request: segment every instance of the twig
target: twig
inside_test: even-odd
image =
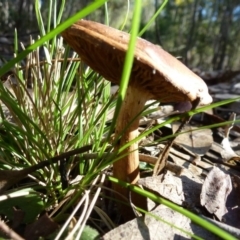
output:
[[[14,231],[7,225],[2,221],[0,221],[0,231],[1,231],[8,237],[13,240],[24,240],[23,238]]]
[[[70,151],[54,157],[48,160],[43,161],[33,166],[20,170],[0,170],[0,194],[1,194],[10,187],[24,178],[29,174],[40,169],[58,162],[59,161],[64,161],[64,159],[74,155],[83,153],[92,149],[92,145],[87,145],[80,148],[76,149]]]

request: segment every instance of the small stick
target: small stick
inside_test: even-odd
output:
[[[0,194],[3,194],[5,190],[6,190],[18,182],[26,177],[27,175],[32,173],[42,168],[53,164],[58,162],[59,161],[64,161],[66,157],[67,158],[74,155],[78,154],[83,153],[91,149],[92,149],[92,145],[87,145],[80,148],[76,149],[70,151],[54,157],[48,160],[43,161],[33,166],[20,170],[0,170]]]
[[[14,231],[12,230],[14,229],[12,229],[2,221],[0,221],[0,231],[4,233],[7,237],[13,240],[24,240],[23,238]]]

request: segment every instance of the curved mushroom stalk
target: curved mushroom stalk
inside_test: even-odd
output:
[[[138,131],[140,115],[144,108],[145,104],[148,99],[148,96],[140,91],[137,87],[130,85],[127,90],[126,95],[120,110],[117,121],[116,125],[115,134],[116,139],[121,136],[115,149],[116,151],[120,149],[119,148],[132,141],[137,137],[139,133]],[[136,141],[119,154],[124,156],[113,164],[113,176],[121,180],[129,183],[134,184],[138,181],[140,176],[139,171],[139,163],[138,142]],[[132,199],[133,203],[139,207],[145,208],[146,204],[143,198],[137,197],[132,193]],[[114,187],[115,191],[116,191],[124,197],[129,198],[128,189],[122,188],[119,184],[115,184]],[[131,219],[132,215],[126,207],[122,206],[121,207],[125,213],[125,219]]]
[[[121,135],[118,146],[116,146],[116,150],[138,137],[139,118],[147,100],[141,92],[133,86],[129,86],[118,117],[116,125],[115,136],[117,137]],[[139,165],[138,146],[138,142],[134,142],[127,148],[119,154],[126,155],[118,161],[114,163],[113,168],[114,176],[126,182],[134,184],[138,181],[139,177]]]

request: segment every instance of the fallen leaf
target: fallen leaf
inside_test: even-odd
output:
[[[32,189],[28,195],[18,196],[20,197],[7,198],[6,200],[0,201],[0,214],[2,214],[8,217],[8,219],[12,220],[13,222],[16,215],[16,209],[21,210],[24,214],[24,218],[21,223],[29,223],[35,220],[38,214],[43,210],[44,206],[43,200],[42,199],[40,195]],[[30,190],[25,188],[26,192]]]
[[[193,127],[188,124],[183,127],[182,132],[188,131],[188,132],[181,134],[175,139],[175,144],[179,144],[193,153],[201,156],[205,154],[210,148],[213,142],[212,131],[209,129],[205,129],[197,130],[196,132],[197,127]],[[173,130],[174,133],[179,126],[179,124],[178,123],[174,123],[172,126]]]
[[[101,238],[104,240],[110,240],[115,239],[128,240],[132,239],[137,240],[142,240],[149,239],[153,240],[172,239],[191,239],[192,234],[196,235],[202,239],[209,239],[214,240],[219,238],[208,231],[192,223],[190,219],[179,213],[163,205],[159,205],[150,215],[146,215],[144,219],[142,218],[137,218],[133,220],[119,226],[115,228],[106,234]],[[153,217],[153,215],[157,217]]]
[[[220,221],[222,220],[222,216],[226,214],[228,212],[226,207],[226,203],[228,195],[229,195],[232,190],[232,185],[230,175],[226,174],[218,168],[217,167],[213,167],[213,168],[208,174],[203,184],[201,193],[200,197],[201,205],[205,207],[210,213],[215,215]]]
[[[58,229],[58,225],[52,219],[51,220],[47,214],[45,214],[38,219],[38,220],[31,224],[27,226],[24,234],[24,238],[27,240],[37,240],[41,237],[43,237],[45,240],[47,236],[53,233]]]
[[[225,126],[225,134],[224,139],[223,139],[221,144],[223,148],[223,150],[221,152],[222,160],[225,162],[231,163],[231,164],[235,165],[235,161],[240,161],[240,156],[237,155],[233,150],[230,144],[229,139],[229,135],[230,131],[233,127],[234,123],[236,119],[236,114],[234,113],[232,113],[229,119],[231,121],[233,121],[233,123]]]
[[[24,219],[25,213],[22,209],[18,209],[14,207],[13,208],[13,217],[12,221],[11,228],[14,229],[18,228],[23,222],[24,224]]]
[[[237,155],[233,150],[230,145],[229,139],[228,138],[224,138],[222,141],[221,146],[222,144],[223,150],[221,151],[221,155],[223,162],[227,162],[232,164],[235,165],[237,164],[234,162],[240,161],[240,156]]]

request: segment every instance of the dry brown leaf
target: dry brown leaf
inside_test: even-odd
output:
[[[24,236],[26,240],[36,240],[42,237],[44,238],[58,229],[58,225],[53,220],[49,218],[47,214],[45,214],[38,219],[38,220],[31,224],[27,226],[25,231]]]
[[[213,168],[208,174],[206,178],[202,187],[202,190],[200,198],[201,202],[201,205],[205,207],[210,213],[215,215],[220,221],[222,220],[222,216],[226,214],[227,212],[226,204],[227,198],[230,193],[232,190],[232,185],[230,175],[226,174],[218,168],[217,167],[213,167]]]
[[[153,191],[173,202],[177,204],[182,205],[182,204],[184,200],[184,194],[183,192],[181,179],[176,177],[169,171],[166,172],[168,173],[156,176],[144,178],[141,178],[138,182],[139,185],[140,183],[143,187]],[[152,210],[155,205],[152,201],[148,200],[148,210]]]
[[[240,156],[237,155],[233,150],[230,144],[229,139],[229,135],[230,131],[233,127],[234,123],[236,119],[236,114],[234,113],[232,113],[229,119],[229,120],[233,121],[233,123],[225,126],[225,134],[224,138],[221,143],[223,150],[221,151],[221,155],[224,162],[226,162],[231,163],[235,165],[235,161],[240,161]]]
[[[233,150],[231,146],[228,138],[224,138],[221,144],[223,148],[223,151],[222,149],[221,154],[223,162],[226,162],[231,163],[235,165],[235,161],[240,161],[240,156],[237,155]]]
[[[189,132],[180,135],[175,139],[175,143],[182,145],[184,147],[193,153],[201,156],[205,154],[210,148],[213,142],[212,131],[209,129],[203,129],[195,131],[191,131],[198,129],[195,127],[193,127],[188,124],[187,123],[182,130],[182,132],[189,131]],[[172,126],[174,133],[179,126],[179,123],[174,123]]]
[[[151,190],[163,197],[179,205],[185,205],[190,207],[194,207],[201,204],[199,198],[201,192],[201,188],[203,181],[202,177],[195,172],[190,169],[184,169],[180,176],[175,176],[172,172],[168,171],[164,174],[158,176],[152,177],[142,178],[137,182],[148,190],[151,191]],[[148,210],[152,210],[155,205],[148,199]]]
[[[190,239],[191,237],[185,233],[174,227],[175,226],[188,232],[191,234],[195,234],[203,239],[209,239],[213,240],[220,239],[208,231],[192,223],[190,219],[175,211],[163,205],[160,205],[151,213],[165,221],[158,220],[151,216],[147,215],[143,218],[137,218],[122,225],[112,230],[104,235],[102,239],[107,240],[117,239],[126,240],[134,239],[135,240],[144,240],[149,239],[153,240],[172,239]],[[166,222],[173,225],[166,224]]]

